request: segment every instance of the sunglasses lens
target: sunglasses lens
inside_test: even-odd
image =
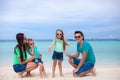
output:
[[[82,37],[80,36],[75,36],[75,39]]]
[[[61,36],[63,35],[61,34],[56,34]]]

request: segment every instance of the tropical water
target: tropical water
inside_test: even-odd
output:
[[[97,66],[102,65],[100,66],[105,65],[118,65],[119,67],[120,63],[120,41],[112,40],[108,41],[104,40],[106,41],[99,41],[95,40],[97,41],[87,41],[92,45],[96,58],[96,64]],[[0,41],[0,66],[9,66],[13,65],[13,60],[14,50],[15,45],[16,47],[17,42],[15,41]],[[43,56],[42,59],[45,65],[52,65],[52,56],[53,52],[48,52],[48,48],[50,45],[52,41],[35,41],[35,45],[36,45],[40,52],[42,52]],[[77,45],[76,41],[68,41],[70,45],[70,46],[67,47],[67,52],[71,54],[74,54],[76,51],[76,45]],[[64,55],[63,65],[69,65],[68,62],[68,57]],[[27,53],[28,57],[30,57],[29,53],[28,55]]]

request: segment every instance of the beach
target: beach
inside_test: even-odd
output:
[[[43,57],[42,59],[44,63],[45,69],[48,76],[48,78],[40,78],[39,73],[39,68],[36,69],[31,72],[32,76],[30,77],[26,77],[24,73],[23,76],[23,78],[21,79],[14,71],[12,67],[13,63],[14,48],[16,45],[16,41],[0,41],[0,55],[1,53],[0,60],[0,80],[116,80],[120,80],[120,53],[119,55],[120,49],[120,41],[89,41],[90,43],[93,47],[96,58],[96,62],[95,66],[97,74],[96,78],[95,76],[94,76],[90,73],[87,75],[83,77],[73,77],[72,74],[73,67],[68,63],[68,56],[67,58],[64,54],[63,66],[62,64],[63,69],[63,73],[64,77],[60,77],[58,67],[57,65],[56,70],[56,77],[54,78],[52,78],[52,58],[51,60],[53,52],[51,52],[49,53],[47,49],[48,49],[48,44],[49,46],[52,41],[36,41],[36,44],[39,50],[43,53]],[[67,49],[68,52],[72,54],[74,54],[76,51],[76,42],[74,41],[69,41],[70,45]],[[30,57],[29,54],[28,57]]]
[[[41,78],[39,75],[39,68],[37,68],[31,72],[32,76],[31,77],[27,77],[24,73],[23,76],[23,78],[21,78],[13,71],[12,67],[0,67],[0,80],[120,80],[120,75],[119,77],[120,73],[120,68],[119,66],[103,67],[96,67],[96,71],[97,75],[95,76],[94,76],[90,73],[83,77],[74,77],[72,76],[72,72],[73,68],[71,66],[65,67],[63,69],[63,75],[65,76],[61,77],[60,77],[58,68],[56,68],[56,77],[54,78],[52,78],[52,72],[51,67],[47,67],[46,65],[46,72],[48,77],[46,78]]]

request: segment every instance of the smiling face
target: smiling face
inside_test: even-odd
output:
[[[25,35],[23,37],[23,43],[27,43],[27,39]]]
[[[61,39],[63,35],[63,34],[59,29],[56,33],[56,37],[59,39]]]
[[[29,45],[31,48],[34,47],[34,43],[35,42],[31,41],[30,40]]]
[[[80,33],[76,33],[75,36],[76,41],[79,42],[83,41],[83,37]]]

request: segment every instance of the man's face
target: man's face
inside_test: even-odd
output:
[[[79,33],[76,33],[75,36],[75,38],[77,42],[81,42],[83,40],[83,36]]]

